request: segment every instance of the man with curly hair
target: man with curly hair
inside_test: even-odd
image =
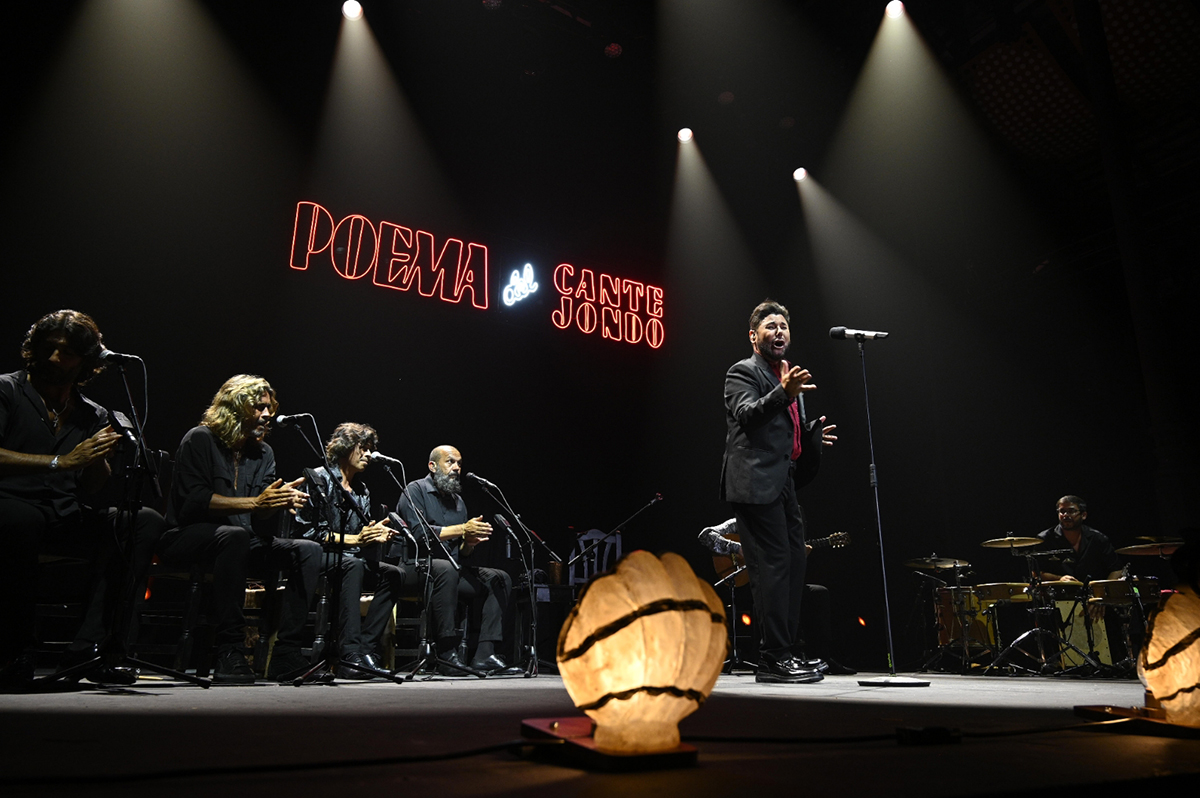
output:
[[[295,522],[303,537],[321,542],[326,548],[325,569],[332,570],[336,565],[336,547],[339,537],[344,547],[340,583],[341,661],[378,670],[386,670],[377,655],[397,598],[405,593],[416,594],[421,586],[416,570],[406,564],[396,565],[381,561],[382,547],[398,533],[386,521],[371,521],[370,491],[359,477],[369,463],[369,454],[378,448],[378,433],[369,425],[347,422],[337,426],[326,445],[326,456],[330,466],[305,471],[311,502],[296,514]],[[432,587],[436,604],[454,606],[453,567],[447,561],[437,560],[433,562]],[[358,603],[364,586],[373,584],[375,592],[364,622]],[[343,666],[336,672],[340,679],[370,679],[372,674]],[[341,498],[345,494],[362,512],[362,517],[351,508],[343,508]],[[346,492],[342,495],[337,489],[338,483]]]
[[[303,478],[288,482],[277,478],[274,453],[265,441],[270,419],[278,407],[275,391],[263,377],[242,374],[232,377],[220,387],[198,425],[185,434],[177,453],[167,512],[168,531],[163,535],[160,555],[166,565],[188,565],[199,561],[212,568],[217,653],[214,682],[238,684],[253,683],[256,678],[243,652],[245,621],[243,609],[247,572],[280,569],[288,575],[280,624],[268,678],[279,678],[304,669],[308,663],[300,651],[304,626],[320,567],[321,545],[307,540],[293,540],[277,536],[279,511],[292,512],[304,506],[308,496],[300,488]]]
[[[37,594],[38,554],[48,552],[92,559],[95,566],[94,585],[84,622],[64,661],[67,665],[94,659],[114,620],[112,614],[122,580],[112,569],[121,564],[109,544],[116,512],[87,508],[85,499],[97,493],[111,474],[108,459],[121,437],[109,424],[109,413],[78,390],[102,370],[103,337],[91,316],[66,308],[43,316],[29,329],[21,349],[25,369],[0,376],[0,669],[0,678],[9,688],[31,682],[34,668],[34,598]],[[143,576],[163,521],[154,511],[145,508],[138,516],[130,562]],[[136,677],[131,669],[104,666],[84,675],[92,681],[131,683]]]

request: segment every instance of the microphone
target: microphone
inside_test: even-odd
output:
[[[311,414],[305,413],[297,413],[299,414],[283,415],[285,414],[276,415],[273,419],[273,423],[280,427],[291,426],[295,424],[299,418],[312,418]]]
[[[858,340],[877,339],[882,339],[888,337],[889,333],[881,331],[873,331],[852,329],[840,326],[831,328],[829,332],[830,337],[834,339],[854,339]]]
[[[383,454],[377,451],[372,451],[367,454],[367,456],[370,460],[390,465],[401,466],[403,465],[401,461]]]
[[[101,362],[122,365],[135,362],[141,362],[142,360],[139,356],[128,354],[117,353],[109,349],[105,348],[100,351],[99,358]]]
[[[471,472],[467,472],[466,476],[487,487],[499,490],[498,486],[494,483]]]
[[[498,513],[494,515],[493,521],[496,526],[503,529],[507,532],[506,541],[506,558],[511,559],[512,555],[511,549],[512,545],[512,541],[516,536],[506,518],[501,514]]]

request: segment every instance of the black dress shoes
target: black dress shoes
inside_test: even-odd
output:
[[[218,651],[213,676],[213,684],[242,685],[251,685],[255,683],[255,674],[242,651],[236,648],[229,648]]]
[[[357,652],[351,652],[343,655],[337,670],[337,678],[351,680],[370,680],[376,678],[375,674],[345,666],[349,664],[370,668],[374,667],[370,662],[367,656]]]
[[[818,669],[806,667],[793,657],[788,657],[784,659],[777,659],[764,655],[760,655],[755,681],[759,683],[811,683],[821,681],[824,677]]]
[[[268,668],[267,678],[272,681],[287,682],[299,677],[312,667],[312,663],[297,648],[286,648],[276,645],[271,655]]]
[[[858,671],[842,664],[831,658],[827,658],[826,661],[827,670],[824,672],[832,675],[856,675]]]
[[[91,683],[128,686],[136,683],[138,677],[135,669],[124,666],[114,666],[100,662],[73,677],[76,682],[82,677]],[[64,655],[57,670],[62,671],[83,664],[100,656],[100,648],[98,644],[93,644],[88,647],[80,650],[68,650]]]
[[[494,654],[484,658],[472,660],[470,667],[475,670],[481,671],[488,676],[506,676],[519,675],[525,673],[522,668],[515,666],[510,666],[500,657]]]
[[[443,676],[468,676],[472,675],[468,671],[460,669],[464,664],[458,654],[457,650],[452,650],[448,652],[437,656],[447,664],[438,663],[438,671]]]

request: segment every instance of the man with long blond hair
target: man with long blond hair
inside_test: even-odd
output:
[[[288,575],[279,630],[269,676],[282,676],[308,666],[300,651],[303,629],[320,567],[321,546],[312,541],[276,537],[280,509],[290,513],[305,505],[308,496],[299,488],[304,479],[285,482],[277,477],[273,450],[264,442],[270,419],[278,407],[275,391],[263,377],[240,374],[222,384],[198,425],[185,434],[177,453],[167,515],[168,530],[163,536],[160,554],[165,564],[178,565],[200,562],[212,567],[217,657],[213,680],[220,683],[252,683],[255,677],[243,651],[245,620],[243,610],[245,583],[248,570],[281,569]]]

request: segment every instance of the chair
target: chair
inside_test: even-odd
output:
[[[581,552],[589,548],[598,541],[604,540],[582,558],[570,566],[568,574],[568,584],[577,589],[585,586],[598,575],[612,569],[621,557],[622,549],[621,532],[614,532],[605,539],[606,533],[598,529],[592,529],[578,536],[575,546],[568,561],[573,560]]]

